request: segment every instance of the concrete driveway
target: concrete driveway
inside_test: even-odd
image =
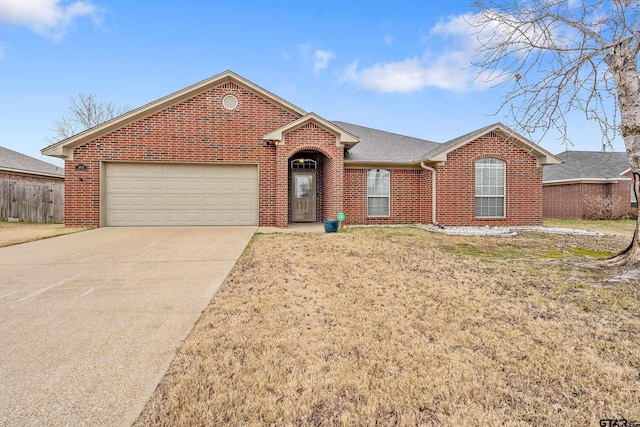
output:
[[[0,249],[0,425],[130,425],[136,418],[167,369],[177,350],[255,232],[256,227],[185,227],[181,228],[103,228]]]

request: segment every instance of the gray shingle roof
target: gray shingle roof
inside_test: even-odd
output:
[[[557,165],[548,166],[543,169],[543,182],[574,180],[603,180],[620,178],[620,174],[626,171],[630,166],[626,152],[573,151],[566,151],[557,155],[564,163]]]
[[[545,165],[558,164],[560,160],[547,151],[499,123],[492,124],[465,134],[444,143],[440,143],[374,129],[338,121],[332,122],[355,136],[360,137],[360,142],[345,155],[345,162],[399,163],[416,165],[423,161],[439,163],[445,161],[449,152],[490,132],[494,131],[510,139],[515,144],[526,149],[537,158],[539,165]]]
[[[442,152],[445,152],[454,147],[460,143],[474,136],[481,136],[485,133],[490,129],[496,126],[496,124],[492,124],[479,129],[475,130],[450,140],[444,143],[439,144],[435,147],[428,153],[430,158]]]
[[[64,169],[54,165],[14,151],[0,146],[0,170],[3,169],[26,173],[60,177],[64,177]]]
[[[339,121],[332,121],[335,125],[360,138],[360,142],[350,150],[345,157],[345,161],[377,162],[396,163],[419,163],[421,159],[425,158],[427,153],[442,145],[435,142],[356,125]]]

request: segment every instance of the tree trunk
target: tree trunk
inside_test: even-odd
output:
[[[610,258],[601,261],[600,264],[605,267],[623,267],[627,269],[640,268],[640,215],[637,216],[636,225],[632,240],[628,246],[620,253]],[[637,201],[640,188],[640,174],[633,172],[634,182],[634,191],[636,195],[636,199]]]
[[[630,39],[626,39],[616,45],[605,60],[614,79],[618,96],[617,100],[621,115],[621,129],[634,180],[634,191],[637,198],[640,193],[640,76],[638,72],[636,53]],[[627,248],[615,256],[601,262],[601,265],[608,267],[622,267],[626,269],[640,269],[640,215],[636,221],[636,228],[631,242]]]

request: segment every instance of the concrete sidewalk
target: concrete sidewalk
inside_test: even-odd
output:
[[[130,425],[136,418],[167,369],[178,348],[231,269],[253,235],[257,227],[185,227],[181,228],[103,228],[0,249],[0,379],[0,425]]]

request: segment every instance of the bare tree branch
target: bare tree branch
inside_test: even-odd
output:
[[[96,126],[127,112],[129,108],[125,106],[117,106],[110,102],[100,102],[94,93],[80,93],[70,98],[70,103],[65,114],[60,118],[54,122],[55,126],[52,130],[55,134],[47,139],[51,144],[68,138],[82,131]]]

